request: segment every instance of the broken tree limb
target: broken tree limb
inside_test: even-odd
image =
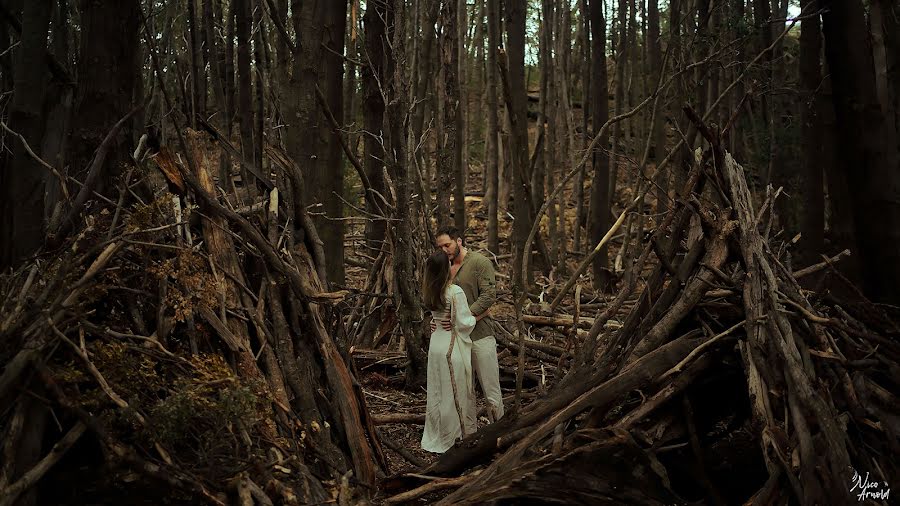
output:
[[[843,258],[851,255],[850,249],[846,249],[832,257],[826,259],[822,262],[812,265],[794,272],[793,277],[798,279],[818,272],[827,268],[832,264],[842,259]]]
[[[538,439],[550,433],[558,423],[562,423],[590,407],[605,405],[623,393],[632,391],[649,383],[681,360],[705,339],[679,338],[638,359],[632,366],[610,380],[598,382],[598,378],[603,378],[602,373],[595,374],[587,381],[577,383],[554,396],[532,404],[518,417],[505,417],[483,429],[442,455],[427,471],[432,474],[442,475],[461,468],[474,459],[484,458],[496,450],[496,440],[501,435],[538,424],[527,437],[515,444],[514,448],[490,466],[489,470],[501,469],[516,458],[508,456],[514,451],[520,451]],[[479,478],[478,482],[486,482],[490,480]]]
[[[412,501],[433,492],[459,487],[471,481],[475,475],[462,475],[464,476],[453,478],[437,478],[430,482],[415,489],[390,497],[385,500],[385,504],[400,504]]]
[[[47,242],[49,248],[54,249],[58,247],[62,241],[71,231],[75,224],[76,219],[99,181],[104,168],[107,154],[111,150],[120,130],[136,113],[143,109],[143,103],[133,109],[114,125],[97,149],[82,187],[76,196],[69,211],[59,224],[58,228],[48,235]]]
[[[638,202],[644,199],[644,193],[641,193],[621,212],[618,218],[599,242],[581,262],[560,290],[550,305],[550,312],[553,312],[572,287],[576,284],[581,274],[583,274],[591,264],[594,259],[609,241],[625,220],[625,218]]]
[[[80,438],[84,433],[87,427],[82,422],[77,422],[61,440],[57,442],[46,456],[31,469],[24,474],[14,483],[0,490],[0,506],[9,506],[14,505],[20,495],[38,482],[66,453]]]
[[[374,425],[399,424],[411,424],[424,425],[425,421],[425,413],[386,413],[388,414],[372,415]]]
[[[416,456],[406,448],[386,436],[380,428],[376,428],[376,434],[381,443],[382,443],[390,449],[396,452],[410,463],[420,469],[421,469],[427,466],[428,463]],[[424,415],[422,423],[424,425]]]

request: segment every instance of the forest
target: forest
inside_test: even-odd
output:
[[[900,475],[900,3],[884,0],[0,0],[0,505],[163,504],[265,505],[360,504],[887,504]],[[504,414],[496,419],[478,386],[477,429],[463,434],[444,454],[422,450],[433,318],[423,297],[425,269],[448,225],[458,230],[463,247],[486,257],[496,273],[496,300],[483,323],[493,335]]]

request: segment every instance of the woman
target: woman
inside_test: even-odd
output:
[[[432,333],[429,347],[427,371],[427,401],[425,427],[421,443],[423,449],[431,452],[442,453],[452,447],[456,440],[474,432],[476,427],[476,415],[471,359],[472,342],[469,336],[476,323],[476,318],[472,315],[465,294],[459,286],[451,283],[449,259],[444,252],[438,250],[426,261],[422,290],[425,307],[430,310],[435,320],[449,319],[452,323],[452,330],[448,331],[439,327]]]

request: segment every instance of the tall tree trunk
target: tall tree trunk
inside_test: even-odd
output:
[[[42,159],[55,167],[65,167],[65,158],[66,142],[70,127],[75,90],[75,82],[62,82],[57,78],[52,78],[44,93],[45,129],[39,153]],[[53,12],[52,21],[52,53],[61,64],[69,61],[69,13],[68,0],[59,0]],[[50,218],[62,198],[62,187],[55,178],[47,180],[44,207],[45,218]],[[146,123],[144,119],[139,122],[136,114],[134,125],[142,131]],[[137,85],[134,91],[136,100],[143,100],[143,94]],[[139,57],[134,63],[140,65]],[[137,84],[142,82],[138,77]],[[44,176],[50,178],[45,172]]]
[[[459,118],[459,127],[457,135],[457,141],[460,159],[459,163],[462,185],[460,194],[465,195],[465,182],[468,181],[469,159],[468,141],[469,137],[469,117],[470,93],[468,64],[469,60],[467,47],[472,44],[467,44],[468,34],[468,21],[467,0],[457,0],[457,61],[457,72],[459,104],[458,114]],[[465,225],[466,221],[464,215],[462,221],[456,217],[456,226]],[[462,206],[456,205],[456,209],[466,210],[464,204]]]
[[[663,72],[662,63],[662,44],[660,30],[660,16],[658,6],[658,0],[648,0],[648,33],[650,78],[650,92],[654,91],[659,82]],[[654,152],[654,160],[657,165],[665,158],[666,152],[665,116],[662,110],[658,110],[652,133],[652,144]],[[668,208],[668,178],[659,170],[655,179],[657,186],[657,202],[656,213],[662,213]]]
[[[857,245],[860,254],[864,288],[872,299],[895,304],[900,303],[900,173],[886,152],[885,139],[885,119],[876,95],[875,77],[863,6],[859,0],[830,1],[824,1],[823,28],[826,44],[826,54],[831,72],[835,109],[838,123],[842,128],[843,135],[838,147],[842,164],[847,175],[852,202]]]
[[[356,99],[357,81],[356,73],[357,69],[355,64],[348,62],[346,68],[346,74],[344,80],[344,96],[343,100],[344,110],[344,116],[343,120],[344,124],[348,126],[353,124],[357,118],[358,108],[357,110],[358,102]],[[354,59],[359,59],[359,50],[358,37],[360,0],[350,0],[350,12],[347,22],[349,30],[347,36],[347,56]],[[352,146],[356,146],[355,136],[352,136],[349,143]]]
[[[191,103],[189,104],[191,113],[190,120],[191,127],[197,129],[197,117],[205,114],[205,107],[206,87],[205,74],[203,62],[203,46],[201,40],[201,29],[198,25],[196,4],[195,0],[187,0],[187,11],[189,35],[191,50],[190,60],[191,64]]]
[[[821,107],[819,111],[822,123],[822,145],[825,180],[825,187],[827,191],[826,216],[829,242],[834,252],[849,249],[855,251],[856,245],[853,217],[853,207],[849,189],[848,176],[845,172],[843,164],[838,158],[838,141],[843,135],[843,128],[839,127],[836,115],[832,85],[831,70],[826,58],[823,62],[823,80],[821,88]],[[861,283],[859,257],[850,255],[839,267],[854,282]]]
[[[220,4],[224,15],[227,15],[226,32],[226,40],[224,51],[222,67],[223,71],[223,88],[225,95],[225,123],[227,135],[230,137],[232,132],[236,114],[235,107],[236,74],[235,69],[235,42],[236,28],[235,24],[236,14],[235,7],[245,0],[234,0],[226,10],[225,6]]]
[[[616,55],[616,71],[615,80],[614,115],[618,116],[624,112],[625,104],[625,87],[626,71],[628,60],[628,33],[628,18],[629,0],[619,0],[618,7],[618,27],[619,31],[618,44]],[[612,126],[612,142],[608,192],[608,203],[611,203],[615,195],[618,176],[618,158],[623,150],[621,121]],[[611,206],[607,205],[605,211],[607,221]],[[599,124],[594,126],[599,129]]]
[[[16,265],[37,251],[43,242],[44,237],[43,208],[45,169],[29,156],[19,140],[7,137],[12,154],[6,156],[0,172],[0,210],[0,271]],[[42,61],[47,51],[47,35],[51,12],[50,2],[25,2],[22,22],[22,35],[18,51],[14,58],[14,92],[9,113],[9,126],[24,138],[33,149],[39,149],[43,135],[43,124],[42,108],[47,77],[45,65],[36,63]]]
[[[433,70],[435,63],[434,53],[436,36],[435,27],[438,20],[440,8],[440,0],[421,0],[424,5],[420,6],[421,31],[420,50],[421,56],[417,63],[419,70],[416,83],[416,100],[423,102],[414,109],[412,120],[413,136],[418,141],[422,137],[425,126],[426,112],[432,112],[436,110],[430,89],[435,77]]]
[[[499,0],[487,0],[487,17],[488,47],[486,56],[487,64],[487,123],[487,158],[485,171],[487,180],[485,200],[487,200],[488,228],[488,249],[495,254],[499,253],[498,217],[499,209],[499,136],[498,111],[498,73],[497,54],[500,42],[500,27]]]
[[[769,183],[771,176],[771,154],[773,131],[773,124],[770,97],[763,92],[760,96],[760,104],[758,118],[754,118],[761,127],[756,132],[769,131],[765,138],[769,140],[766,151],[765,164],[759,172],[764,185]],[[757,32],[757,52],[761,52],[772,45],[771,11],[770,0],[753,0],[754,21]],[[760,73],[758,78],[761,82],[771,84],[771,57],[771,51],[767,51],[759,61]]]
[[[344,156],[340,143],[334,141],[333,135],[327,127],[319,128],[319,142],[324,148],[324,163],[319,166],[319,174],[311,182],[322,191],[319,195],[328,219],[323,221],[317,228],[324,245],[324,251],[328,261],[326,268],[329,282],[343,284],[345,279],[344,264],[344,237],[345,231],[343,214]],[[343,81],[344,65],[343,58],[348,1],[326,1],[327,11],[322,43],[326,49],[322,53],[324,72],[323,90],[330,109],[336,118],[343,118]]]
[[[801,116],[801,163],[802,195],[792,195],[798,202],[802,201],[802,214],[800,252],[803,263],[814,263],[817,257],[824,249],[824,230],[825,226],[824,201],[824,182],[822,142],[822,121],[820,116],[821,100],[818,92],[821,82],[821,32],[819,15],[804,18],[801,22],[799,76],[802,95]],[[811,13],[818,10],[818,0],[805,0],[802,6],[802,12]]]
[[[252,17],[251,0],[234,0],[232,7],[234,11],[236,29],[238,98],[237,111],[239,122],[241,145],[241,174],[242,186],[251,197],[256,195],[256,179],[247,168],[248,164],[253,164],[256,158],[253,131],[252,82],[250,33]]]
[[[877,96],[885,117],[886,145],[889,160],[896,161],[900,155],[900,138],[898,138],[898,122],[900,118],[898,114],[898,100],[900,100],[900,32],[900,9],[895,2],[888,2],[884,0],[871,1],[870,14],[870,24],[872,32],[873,54],[875,62]]]
[[[396,208],[398,221],[396,229],[395,246],[393,260],[398,289],[395,293],[395,303],[398,309],[400,325],[407,342],[407,348],[410,360],[406,372],[406,386],[418,388],[425,384],[427,359],[423,346],[423,310],[416,286],[417,275],[412,228],[409,197],[412,190],[410,183],[412,168],[406,162],[409,88],[406,49],[405,11],[404,0],[393,0],[393,35],[391,46],[395,63],[387,93],[389,104],[386,130],[389,134],[390,157],[397,196]]]
[[[542,152],[532,177],[532,200],[537,207],[543,204],[545,192],[544,180],[546,176],[546,183],[552,192],[554,180],[552,174],[555,164],[554,154],[555,144],[555,127],[551,112],[554,108],[555,84],[551,84],[551,76],[554,72],[558,72],[554,65],[552,43],[553,45],[554,9],[551,0],[542,0],[539,53],[540,57],[540,113],[538,121],[538,131],[543,132],[544,140],[543,145],[538,147]],[[557,225],[556,207],[551,203],[548,212],[548,228],[550,257],[549,261],[552,265],[556,261]]]
[[[326,272],[340,280],[343,276],[343,227],[341,221],[342,169],[340,148],[325,120],[316,98],[316,87],[320,88],[331,111],[337,119],[342,117],[342,60],[347,2],[330,2],[323,0],[304,2],[292,0],[291,8],[293,28],[298,37],[291,74],[284,93],[288,98],[288,105],[281,104],[289,119],[285,134],[289,155],[303,168],[306,178],[302,192],[307,202],[321,205],[325,216],[317,216],[315,220],[326,258]]]
[[[263,164],[264,137],[266,116],[264,95],[265,83],[265,77],[267,69],[264,46],[265,28],[262,17],[264,0],[255,0],[253,10],[253,28],[251,33],[255,33],[253,44],[254,57],[254,87],[256,116],[255,117],[254,140],[255,151],[254,166],[262,170]]]
[[[206,59],[209,63],[213,91],[212,95],[215,99],[218,116],[222,123],[223,131],[228,132],[230,127],[226,109],[224,76],[224,53],[218,50],[218,40],[216,36],[216,29],[217,17],[214,10],[213,5],[216,0],[201,0],[203,17],[203,48],[206,54]],[[231,167],[229,154],[221,153],[220,158],[218,175],[219,179],[219,186],[226,188],[230,187],[228,179]]]
[[[527,124],[527,97],[525,77],[525,26],[527,1],[523,0],[506,0],[506,19],[509,99],[507,100],[510,118],[510,144],[512,172],[512,181],[514,204],[514,218],[512,239],[513,261],[512,269],[514,286],[521,290],[525,288],[522,284],[522,260],[525,255],[530,255],[531,251],[523,251],[532,223],[529,211],[529,194],[526,185],[528,178],[527,170],[529,159]]]
[[[458,23],[457,0],[444,0],[441,11],[441,60],[443,76],[443,121],[444,133],[438,161],[438,171],[441,183],[438,192],[453,192],[454,200],[453,210],[454,214],[454,224],[461,234],[465,234],[466,226],[464,194],[465,190],[461,159],[462,110],[458,71],[460,58],[458,40],[460,35]],[[449,214],[437,217],[442,224],[450,223]]]
[[[134,90],[139,77],[137,59],[139,52],[140,1],[136,0],[80,0],[81,34],[77,92],[72,131],[69,138],[71,175],[80,180],[86,176],[93,154],[111,128],[135,106],[133,102]],[[126,125],[113,148],[106,157],[104,173],[107,177],[98,184],[97,191],[103,194],[108,183],[130,159],[133,135],[131,125]]]
[[[592,112],[592,102],[591,37],[590,13],[587,0],[580,0],[580,9],[582,21],[580,27],[581,36],[580,40],[582,53],[578,74],[582,76],[581,87],[582,113],[582,141],[583,149],[587,148],[591,140],[591,136],[589,132],[589,122]],[[575,185],[575,195],[577,211],[574,234],[574,248],[576,252],[582,251],[582,227],[586,228],[588,212],[585,206],[584,187],[587,171],[583,165],[579,171]]]
[[[379,140],[384,122],[385,105],[381,87],[389,76],[388,70],[390,57],[385,24],[390,13],[382,0],[368,1],[363,19],[365,42],[364,61],[368,64],[362,68],[363,111],[364,139],[364,156],[363,165],[373,191],[385,196],[383,169],[384,150]],[[377,254],[385,237],[385,220],[371,220],[366,223],[365,236],[371,254]],[[386,209],[374,209],[367,199],[367,211],[373,214],[382,214]]]
[[[803,208],[807,207],[807,196],[801,197],[802,180],[801,167],[790,159],[789,146],[786,145],[793,112],[783,96],[775,95],[770,98],[771,123],[770,148],[770,176],[776,186],[783,187],[789,197],[779,199],[777,206],[781,223],[786,235],[785,239],[789,240],[801,231]],[[771,75],[771,88],[775,90],[784,88],[787,80],[786,67],[782,62],[785,54],[784,37],[773,48],[773,61],[778,63],[774,64]],[[783,19],[788,15],[786,2],[779,6],[780,11],[776,12],[776,18]]]
[[[684,142],[677,156],[678,162],[672,170],[674,186],[676,192],[683,188],[689,168],[693,162],[692,141],[690,137],[691,130],[696,130],[685,114],[680,112],[680,108],[689,100],[686,81],[686,77],[682,76],[676,80],[676,94],[678,106],[676,107],[678,131],[683,132],[688,132],[688,138],[692,142]],[[679,62],[683,62],[687,57],[688,52],[682,45],[682,13],[685,8],[686,0],[671,0],[669,11],[669,27],[672,32],[670,37],[672,49],[679,56],[670,59],[673,63],[673,72],[677,71]]]
[[[592,123],[595,135],[609,118],[608,99],[608,87],[605,44],[606,40],[606,22],[604,18],[602,0],[590,0],[592,54],[591,83],[592,87],[591,100]],[[591,193],[590,246],[598,244],[610,226],[610,177],[609,162],[610,158],[605,151],[609,142],[601,142],[598,149],[593,153],[593,177]],[[609,273],[606,268],[608,264],[608,247],[604,246],[595,257],[592,264],[594,287],[599,290],[611,289]]]
[[[555,157],[556,165],[549,173],[555,179],[548,187],[552,192],[556,184],[555,178],[564,174],[573,163],[572,154],[575,150],[576,135],[570,97],[571,71],[571,34],[572,14],[571,5],[565,2],[556,17],[556,35],[555,54],[559,56],[554,85],[556,92],[554,112],[555,116],[554,124],[557,131]],[[558,215],[557,238],[554,242],[557,253],[557,271],[560,275],[565,272],[568,245],[567,200],[561,195],[558,199]]]

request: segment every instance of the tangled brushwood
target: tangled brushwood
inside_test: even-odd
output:
[[[305,504],[336,500],[343,503],[370,493],[385,461],[351,366],[334,343],[340,317],[332,308],[347,292],[326,292],[321,272],[321,243],[300,199],[303,181],[299,168],[273,153],[279,183],[260,204],[243,210],[232,200],[217,196],[211,168],[219,161],[218,151],[202,133],[189,131],[182,161],[164,149],[133,169],[165,174],[168,184],[159,186],[155,200],[144,202],[122,182],[118,205],[85,212],[85,226],[57,249],[0,278],[0,356],[3,366],[0,384],[3,459],[0,471],[0,505],[14,504],[29,493],[48,501],[62,501],[67,480],[77,480],[78,497],[102,502],[123,493],[129,501],[227,504]],[[33,486],[50,472],[59,490],[35,490]]]
[[[0,279],[0,394],[3,457],[0,466],[0,506],[28,497],[64,504],[69,490],[83,500],[195,504],[351,504],[372,500],[398,503],[443,497],[443,504],[526,502],[597,504],[674,504],[688,501],[823,504],[856,500],[859,475],[882,484],[896,481],[900,451],[900,351],[898,326],[888,307],[867,303],[848,305],[826,294],[802,289],[797,280],[832,267],[830,261],[792,272],[770,240],[772,200],[755,209],[741,166],[721,148],[718,135],[696,122],[711,147],[698,154],[678,199],[646,241],[614,300],[600,306],[585,335],[574,320],[567,347],[525,340],[497,326],[498,343],[549,365],[554,382],[535,400],[462,441],[429,466],[380,480],[389,469],[352,364],[339,347],[374,335],[373,346],[397,325],[414,324],[404,295],[389,245],[381,253],[363,291],[394,294],[341,306],[350,293],[325,290],[321,243],[303,202],[302,171],[274,148],[266,148],[277,180],[266,197],[241,208],[234,195],[217,196],[211,168],[220,155],[204,134],[189,131],[179,156],[164,149],[132,170],[166,174],[152,200],[140,200],[123,177],[118,201],[87,210],[76,235]],[[564,320],[556,315],[529,315],[532,324]],[[55,487],[34,487],[44,478]]]
[[[557,380],[547,394],[456,445],[422,473],[395,476],[390,484],[407,490],[388,500],[397,504],[443,489],[456,489],[439,504],[532,503],[599,504],[677,504],[693,501],[709,504],[848,504],[858,499],[857,475],[882,484],[895,482],[900,468],[900,403],[896,395],[900,373],[900,329],[885,307],[867,303],[848,305],[802,288],[796,280],[830,267],[830,260],[794,273],[785,266],[769,239],[772,202],[755,209],[742,168],[722,147],[719,136],[688,111],[711,147],[698,155],[678,200],[649,239],[614,301],[603,307],[586,336],[575,339],[577,321],[569,335],[572,349],[527,341],[524,353],[558,367]],[[642,290],[620,325],[608,325],[640,285]],[[498,328],[502,341],[514,346],[518,338]],[[641,274],[653,255],[658,261],[647,277]],[[421,474],[446,477],[423,482]]]

